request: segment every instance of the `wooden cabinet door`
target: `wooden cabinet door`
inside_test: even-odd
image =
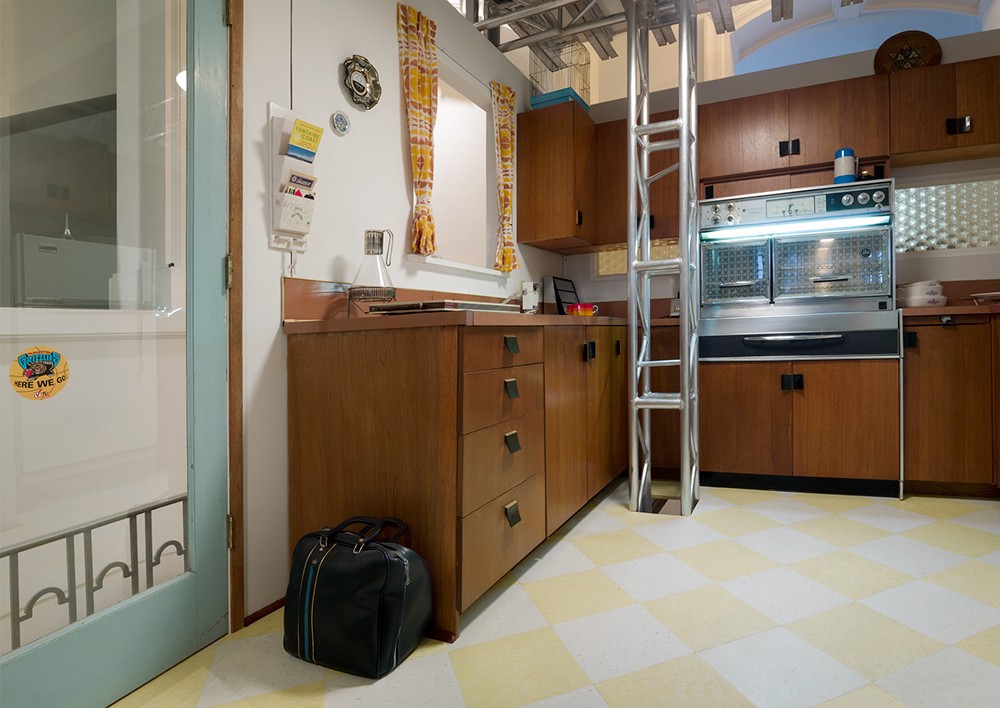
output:
[[[995,428],[992,411],[990,344],[990,324],[986,322],[982,324],[938,325],[913,327],[905,325],[905,332],[916,334],[916,346],[904,349],[904,476],[905,480],[991,484],[993,480],[991,444]]]
[[[886,73],[790,90],[788,94],[788,138],[799,140],[799,154],[789,156],[789,164],[793,166],[821,164],[833,161],[837,149],[850,146],[858,158],[889,155],[889,79]]]
[[[671,473],[680,468],[680,415],[678,411],[670,410],[652,410],[650,424],[651,465],[660,475],[664,469]],[[651,359],[656,360],[673,360],[679,358],[679,326],[662,326],[652,328],[651,339]],[[679,390],[679,366],[653,368],[650,372],[650,386],[652,391],[665,392],[675,392]]]
[[[792,430],[790,392],[781,389],[781,376],[792,371],[788,362],[713,362],[700,364],[699,385],[700,470],[711,471],[787,475],[792,473]]]
[[[627,239],[628,217],[628,206],[627,202],[628,178],[627,174],[628,144],[627,120],[618,120],[597,125],[595,130],[596,140],[596,164],[597,184],[594,199],[594,211],[595,227],[592,235],[595,244],[625,243]]]
[[[793,466],[795,475],[808,476],[890,480],[899,478],[899,362],[895,360],[859,360],[855,361],[807,361],[794,363],[794,373],[802,375],[802,389],[793,391],[792,424],[794,435]]]
[[[675,170],[652,183],[649,188],[650,212],[653,220],[650,231],[650,239],[677,239],[679,232],[679,171]],[[679,150],[654,152],[650,157],[650,177],[679,161]],[[654,123],[677,118],[678,111],[670,111],[650,116],[650,122]],[[655,140],[663,140],[677,137],[677,132],[657,136]]]
[[[594,168],[596,135],[593,122],[575,100],[518,114],[517,201],[517,237],[519,242],[553,250],[591,245],[587,237],[593,229]]]
[[[976,60],[962,62],[955,65],[956,95],[955,117],[969,115],[972,120],[972,132],[955,136],[958,147],[968,147],[1000,143],[1000,55]]]
[[[623,430],[623,423],[627,424],[625,403],[624,366],[626,344],[623,327],[592,326],[587,328],[587,343],[593,342],[594,357],[587,362],[587,465],[588,499],[599,492],[624,469],[625,456]]]
[[[956,102],[955,64],[925,67],[893,72],[889,75],[890,85],[890,121],[891,153],[895,154],[943,149],[954,146],[954,140],[945,130],[947,118],[954,117]]]
[[[546,521],[547,535],[554,532],[588,501],[587,448],[588,405],[587,398],[587,363],[583,358],[587,328],[583,326],[553,326],[544,328],[545,423],[546,429]]]
[[[730,175],[736,175],[785,167],[789,166],[789,158],[779,156],[779,142],[788,139],[788,91],[781,91],[699,106],[699,174],[701,179]]]

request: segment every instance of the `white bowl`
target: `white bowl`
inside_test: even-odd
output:
[[[898,288],[914,287],[933,286],[940,286],[941,283],[940,280],[928,280],[926,281],[916,281],[912,283],[901,283],[897,284]]]
[[[939,285],[934,286],[930,285],[910,285],[906,286],[900,286],[896,288],[896,293],[897,299],[901,298],[917,296],[935,297],[939,297],[943,295],[943,287]]]
[[[900,298],[897,301],[900,307],[939,307],[947,304],[947,297],[939,296],[933,296],[913,295]]]

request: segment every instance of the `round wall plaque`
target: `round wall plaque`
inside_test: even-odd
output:
[[[354,55],[344,62],[345,70],[345,76],[344,80],[353,101],[369,110],[377,104],[381,96],[381,89],[377,71],[366,58],[360,55]]]

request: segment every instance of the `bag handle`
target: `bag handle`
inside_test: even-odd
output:
[[[396,532],[386,541],[390,543],[395,543],[405,535],[408,531],[408,525],[400,519],[395,517],[385,517],[380,520],[383,525],[390,525],[396,527]]]

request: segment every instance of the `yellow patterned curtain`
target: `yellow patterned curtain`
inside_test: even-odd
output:
[[[516,135],[515,103],[516,97],[515,91],[509,87],[492,81],[491,88],[495,134],[497,199],[499,220],[498,243],[495,259],[494,269],[507,273],[518,267],[518,260],[515,250],[512,232],[512,208],[514,184],[514,162]]]
[[[433,136],[438,100],[438,65],[435,42],[436,24],[419,12],[403,4],[397,4],[398,18],[398,41],[402,83],[409,131],[413,189],[415,198],[412,234],[412,252],[423,255],[433,254],[437,249],[431,203],[433,176]]]

